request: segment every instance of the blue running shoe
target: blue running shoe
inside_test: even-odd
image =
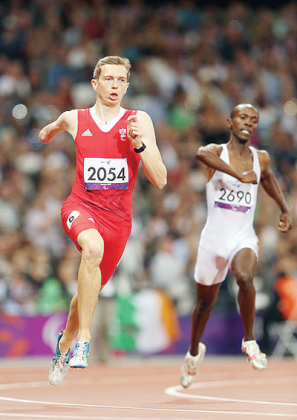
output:
[[[86,368],[88,365],[89,347],[89,343],[87,342],[77,342],[72,356],[70,360],[69,364],[71,368]]]
[[[66,375],[68,371],[69,367],[69,356],[70,348],[67,353],[62,353],[61,355],[59,348],[59,342],[62,336],[64,331],[61,331],[58,336],[56,351],[49,370],[49,376],[48,376],[50,384],[55,386],[62,382]]]

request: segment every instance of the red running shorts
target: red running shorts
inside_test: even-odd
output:
[[[96,211],[90,206],[77,202],[67,198],[62,207],[61,212],[61,219],[62,225],[66,233],[76,245],[77,249],[81,252],[81,249],[77,242],[78,235],[83,231],[94,228],[99,232],[103,239],[104,243],[104,254],[100,266],[101,274],[102,278],[101,285],[105,285],[114,273],[119,263],[124,251],[126,244],[131,232],[131,225],[120,221],[119,218],[115,218],[112,214],[96,209]]]

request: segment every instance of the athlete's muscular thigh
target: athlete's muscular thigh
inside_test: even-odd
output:
[[[92,262],[96,265],[100,266],[99,265],[102,260],[103,255],[104,251],[104,242],[101,235],[96,229],[92,228],[93,229],[88,229],[83,231],[78,234],[77,238],[77,242],[80,247],[82,251],[83,258],[88,261]]]
[[[228,259],[221,256],[217,255],[216,250],[205,249],[199,245],[195,269],[194,276],[196,283],[206,286],[211,286],[215,284],[223,282],[227,274],[228,270]]]

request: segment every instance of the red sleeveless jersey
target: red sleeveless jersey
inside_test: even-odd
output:
[[[136,111],[126,110],[123,115],[108,132],[102,131],[91,116],[90,109],[78,109],[78,129],[75,142],[77,148],[76,155],[76,175],[70,196],[71,199],[90,207],[107,212],[119,219],[131,223],[132,219],[132,194],[134,187],[138,170],[140,158],[134,151],[131,143],[127,136],[127,117],[136,113]]]

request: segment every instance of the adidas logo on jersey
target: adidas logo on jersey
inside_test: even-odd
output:
[[[85,130],[82,134],[82,136],[93,136],[93,135],[89,129]]]

